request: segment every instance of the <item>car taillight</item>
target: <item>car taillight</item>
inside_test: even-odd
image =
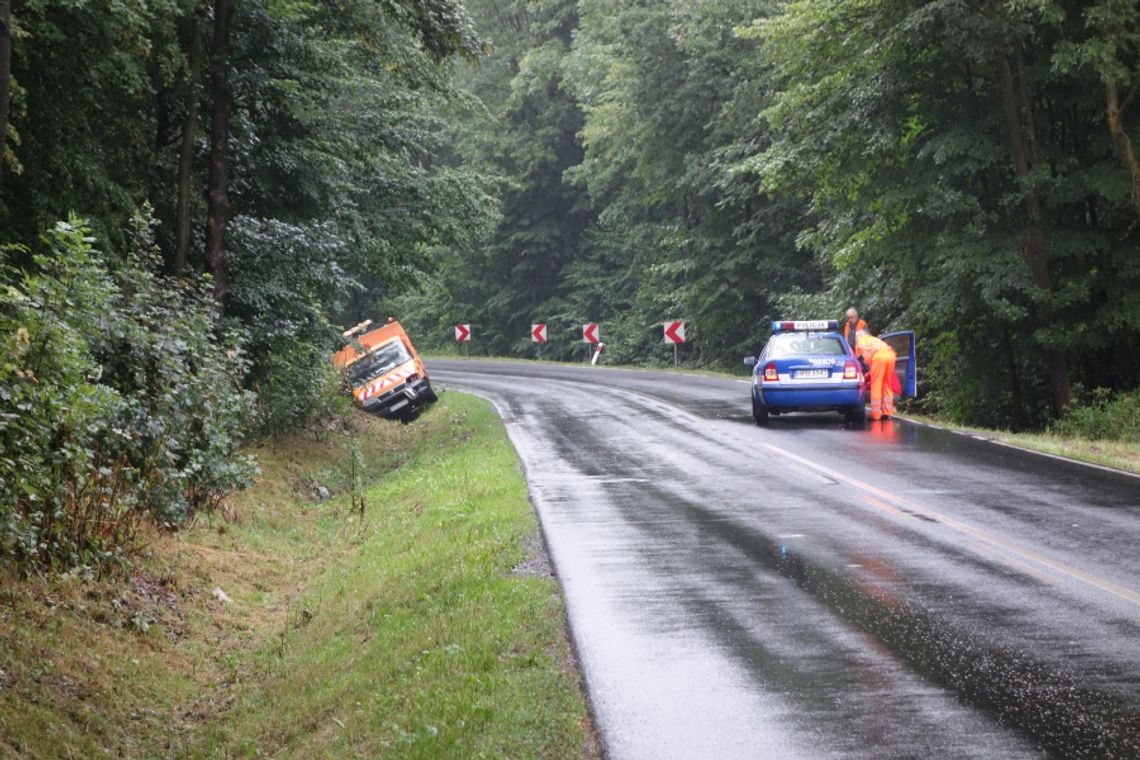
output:
[[[843,379],[850,380],[857,379],[858,375],[858,371],[854,362],[849,361],[845,363]]]
[[[763,377],[766,382],[775,382],[779,380],[776,364],[770,363],[764,367]]]

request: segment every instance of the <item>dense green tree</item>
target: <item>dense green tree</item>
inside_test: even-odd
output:
[[[361,0],[348,15],[328,6],[261,4],[246,0],[237,11],[232,59],[233,108],[229,192],[232,233],[227,236],[228,314],[256,328],[252,332],[252,381],[262,388],[276,388],[274,396],[261,395],[266,418],[290,419],[284,411],[300,407],[324,385],[322,375],[311,373],[311,364],[329,351],[339,333],[332,325],[357,293],[406,280],[412,272],[427,266],[425,250],[433,244],[459,242],[481,224],[491,205],[479,177],[462,167],[440,160],[443,128],[439,112],[453,95],[442,59],[461,50],[475,54],[480,43],[457,15],[440,21]],[[293,384],[274,381],[273,374],[297,378]]]
[[[227,291],[226,235],[231,209],[228,183],[229,169],[230,118],[233,107],[233,95],[229,75],[231,36],[234,12],[234,0],[215,0],[213,8],[214,24],[209,60],[209,74],[212,102],[207,192],[207,212],[204,255],[207,267],[213,278],[214,298],[223,305]]]
[[[1083,25],[1073,11],[1056,4],[887,2],[789,3],[781,16],[754,25],[784,77],[774,103],[765,113],[778,139],[742,164],[761,173],[772,190],[799,189],[809,199],[815,220],[801,238],[838,270],[831,287],[866,293],[885,327],[893,319],[921,329],[933,352],[932,398],[960,417],[995,424],[1032,425],[1067,404],[1070,369],[1089,384],[1135,382],[1136,315],[1128,304],[1136,287],[1135,242],[1123,215],[1129,211],[1128,175],[1112,170],[1111,146],[1089,77],[1057,70],[1051,62],[1059,42],[1081,36]]]
[[[586,105],[585,160],[569,174],[589,189],[602,223],[590,233],[599,250],[615,252],[607,267],[622,272],[632,294],[623,318],[636,340],[622,347],[625,358],[662,357],[660,322],[670,318],[686,318],[695,358],[705,364],[732,365],[763,336],[757,325],[773,315],[773,295],[792,287],[810,286],[819,280],[808,259],[794,247],[798,203],[762,194],[752,173],[733,171],[742,133],[751,141],[764,141],[764,133],[755,134],[757,115],[769,97],[769,69],[755,43],[732,34],[734,27],[770,11],[770,4],[709,1],[698,3],[587,3],[571,64],[576,92]]]
[[[133,209],[148,197],[158,151],[155,143],[167,137],[159,131],[159,101],[155,96],[156,79],[160,87],[173,79],[179,55],[177,48],[155,43],[178,38],[171,30],[181,12],[179,0],[153,0],[143,3],[118,4],[114,13],[99,4],[19,0],[11,5],[12,48],[11,135],[19,139],[11,141],[0,203],[0,227],[5,241],[35,243],[40,231],[74,210],[86,214],[100,235],[119,235]]]
[[[1055,48],[1054,61],[1062,70],[1068,71],[1079,66],[1091,68],[1098,75],[1104,86],[1106,123],[1122,164],[1131,181],[1132,204],[1140,217],[1140,162],[1137,158],[1133,140],[1128,128],[1130,111],[1140,87],[1140,9],[1133,0],[1103,0],[1069,12],[1073,14],[1081,13],[1087,33],[1063,40]]]
[[[486,224],[494,205],[480,176],[445,156],[443,115],[457,95],[450,82],[451,61],[483,50],[463,7],[453,0],[349,0],[333,4],[288,0],[152,0],[111,4],[22,0],[11,5],[12,77],[0,66],[0,81],[11,84],[11,121],[0,189],[0,241],[5,252],[0,320],[13,357],[4,361],[4,420],[35,418],[26,431],[3,429],[3,459],[20,493],[0,509],[0,559],[73,563],[102,558],[102,540],[59,537],[101,510],[103,483],[116,489],[112,501],[174,523],[239,481],[231,454],[244,433],[296,427],[327,411],[333,377],[327,361],[339,338],[333,325],[346,303],[365,287],[391,287],[426,267],[431,246],[460,245]],[[127,221],[153,201],[157,219],[141,233]],[[74,209],[91,220],[41,237]],[[249,415],[249,397],[235,382],[258,392],[256,417]],[[127,536],[114,527],[106,545],[116,548]],[[40,537],[53,546],[43,558],[33,556]],[[165,260],[165,273],[157,270],[152,239]],[[81,397],[75,409],[58,404]]]
[[[2,180],[6,167],[7,144],[11,99],[11,0],[0,0],[0,182]]]
[[[578,323],[598,319],[618,361],[662,361],[660,321],[676,317],[689,321],[688,361],[728,366],[763,337],[760,325],[776,316],[838,316],[847,305],[858,305],[876,328],[911,327],[919,331],[927,406],[967,421],[1029,427],[1062,413],[1074,387],[1131,388],[1140,378],[1137,360],[1136,161],[1129,115],[1138,87],[1137,13],[1131,1],[1071,2],[868,0],[773,2],[583,1],[578,3],[472,4],[473,13],[497,47],[464,83],[482,105],[461,113],[463,159],[501,177],[502,218],[485,245],[437,250],[439,273],[421,297],[447,304],[435,316],[424,300],[401,300],[443,341],[450,321],[471,321],[484,351],[530,353],[524,325],[533,319],[553,323],[547,355],[571,355]]]
[[[97,236],[118,248],[125,219],[143,201],[152,201],[160,224],[156,234],[171,273],[208,270],[225,313],[251,328],[254,381],[264,382],[271,366],[287,372],[272,354],[314,357],[330,349],[335,333],[329,323],[360,289],[405,281],[425,265],[428,246],[462,241],[483,226],[494,205],[477,175],[442,156],[443,109],[456,95],[450,83],[450,58],[477,55],[483,48],[462,6],[452,0],[360,0],[332,5],[289,0],[146,0],[107,14],[92,4],[26,0],[13,7],[13,132],[24,139],[9,146],[14,171],[0,190],[3,239],[35,249],[39,229],[73,210],[86,214]],[[275,268],[295,275],[287,280],[266,275]],[[255,310],[272,303],[273,314]]]
[[[773,311],[771,296],[792,285],[809,287],[820,278],[794,243],[796,201],[762,195],[754,175],[735,171],[738,133],[753,126],[768,95],[763,88],[766,64],[758,57],[755,42],[734,36],[731,29],[769,9],[765,3],[704,2],[699,4],[583,2],[471,6],[496,44],[493,52],[464,81],[483,107],[465,112],[460,142],[464,159],[502,177],[502,214],[495,234],[477,250],[441,252],[441,277],[422,297],[438,300],[440,288],[450,296],[445,315],[422,325],[435,336],[446,337],[450,321],[474,322],[480,351],[532,353],[526,329],[533,320],[549,323],[551,343],[542,355],[568,358],[578,353],[578,327],[586,321],[603,321],[603,338],[618,361],[664,360],[660,322],[671,317],[688,319],[694,348],[685,351],[706,363],[732,364],[761,337],[755,325]],[[400,309],[430,313],[413,298],[399,301]]]
[[[461,246],[443,246],[432,253],[437,275],[420,296],[390,301],[392,306],[421,316],[412,322],[428,340],[446,341],[455,322],[473,323],[478,337],[476,350],[504,353],[530,353],[529,325],[537,320],[555,324],[564,317],[564,329],[545,355],[570,357],[570,325],[588,319],[588,315],[568,313],[563,295],[566,289],[565,269],[581,257],[583,231],[592,220],[582,192],[566,181],[563,173],[581,160],[581,146],[577,134],[582,122],[581,110],[567,89],[563,65],[577,21],[576,4],[567,0],[495,3],[478,0],[468,4],[484,23],[480,32],[490,40],[490,49],[480,63],[462,72],[461,80],[473,99],[450,112],[455,158],[495,179],[499,225],[484,239],[470,235]],[[440,304],[441,290],[448,294]]]

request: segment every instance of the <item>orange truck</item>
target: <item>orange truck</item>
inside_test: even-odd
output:
[[[411,340],[400,323],[391,317],[385,324],[374,328],[372,320],[365,321],[343,332],[347,345],[332,356],[332,364],[344,373],[356,405],[366,411],[390,418],[408,419],[427,404],[436,401],[437,397],[431,386],[426,369]]]

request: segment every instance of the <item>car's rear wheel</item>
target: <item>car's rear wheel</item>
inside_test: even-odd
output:
[[[848,409],[845,413],[846,422],[852,427],[861,428],[865,427],[866,421],[866,407],[862,404],[858,404]]]
[[[756,425],[763,427],[768,426],[769,420],[769,411],[767,406],[753,398],[752,403],[752,414]]]

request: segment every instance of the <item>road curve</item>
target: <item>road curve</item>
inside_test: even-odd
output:
[[[436,386],[476,393],[495,402],[521,458],[566,601],[570,625],[603,742],[611,758],[1140,758],[1140,479],[898,420],[872,423],[866,431],[845,429],[839,415],[784,415],[765,430],[749,424],[747,383],[729,379],[579,366],[435,359],[428,363]]]

